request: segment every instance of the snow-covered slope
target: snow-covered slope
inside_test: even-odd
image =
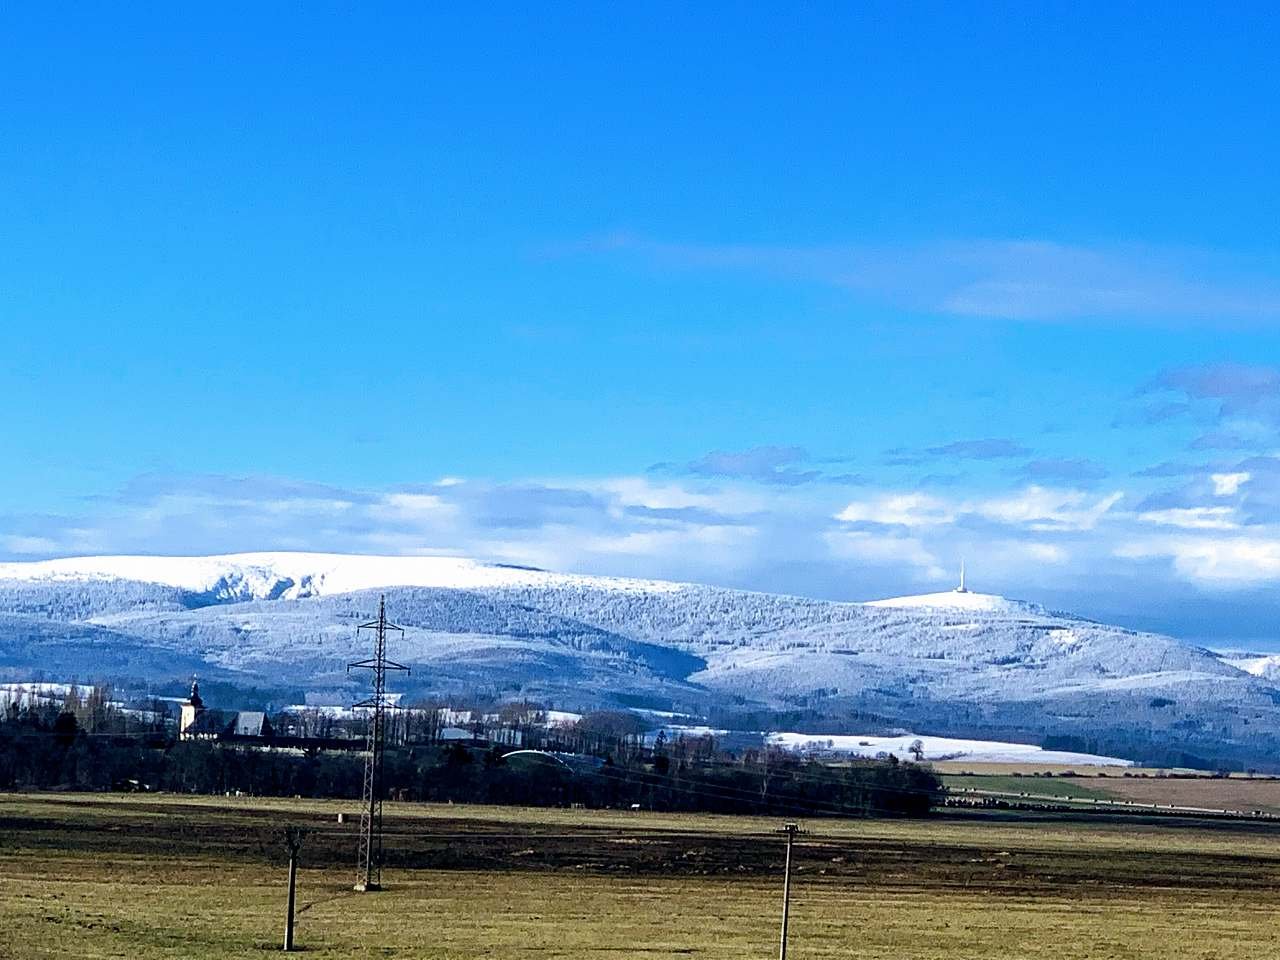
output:
[[[136,676],[166,681],[193,670],[247,684],[272,685],[342,703],[358,693],[344,666],[363,649],[354,625],[371,616],[384,592],[393,618],[408,629],[394,655],[416,667],[411,678],[396,678],[407,696],[480,692],[543,699],[573,709],[616,703],[693,714],[786,711],[884,724],[978,739],[1034,742],[1047,733],[1096,738],[1101,731],[1203,751],[1271,751],[1280,762],[1280,696],[1264,668],[1248,672],[1206,651],[1174,640],[1050,612],[1033,603],[958,591],[864,603],[842,603],[677,583],[558,574],[447,557],[386,557],[272,553],[188,558],[102,557],[0,565],[0,680],[28,680],[39,670],[51,680]],[[1113,739],[1088,750],[1123,755]]]
[[[1275,654],[1234,657],[1223,656],[1223,661],[1251,675],[1271,681],[1280,681],[1280,655]]]
[[[956,610],[975,611],[991,614],[1046,614],[1044,608],[1036,604],[1023,601],[1013,600],[997,595],[955,590],[943,592],[868,601],[867,606],[930,610]]]
[[[665,592],[680,589],[682,585],[660,581],[566,575],[520,567],[481,563],[465,558],[430,556],[380,556],[279,552],[264,552],[201,557],[101,556],[0,564],[0,581],[134,581],[168,586],[206,596],[219,602],[314,597],[382,587],[410,586],[456,589],[587,586],[593,589]]]
[[[828,736],[786,732],[771,735],[768,740],[775,745],[807,753],[825,753],[872,758],[889,752],[900,758],[912,757],[912,747],[919,742],[924,759],[931,761],[962,760],[978,763],[1007,763],[1094,766],[1131,766],[1132,762],[1124,759],[1067,751],[1052,751],[1028,744],[915,735],[910,733],[887,736],[863,735],[838,735]]]

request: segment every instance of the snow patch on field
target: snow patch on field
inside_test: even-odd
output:
[[[16,707],[34,706],[44,703],[60,702],[66,698],[72,690],[76,688],[74,684],[51,682],[0,682],[0,704],[12,703]],[[92,688],[80,687],[85,692]]]
[[[560,710],[547,710],[545,713],[545,722],[548,727],[568,727],[573,725],[582,719],[582,714],[578,713]]]
[[[1133,766],[1131,760],[1073,752],[1046,750],[1036,745],[906,734],[891,736],[849,735],[817,735],[797,733],[776,733],[768,737],[769,743],[801,752],[822,752],[869,757],[889,752],[902,759],[911,759],[910,747],[918,740],[923,745],[925,760],[944,760],[961,759],[976,762],[1001,763],[1030,763],[1093,766]]]

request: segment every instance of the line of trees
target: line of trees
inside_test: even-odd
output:
[[[570,761],[527,753],[508,759],[509,746],[429,742],[408,743],[387,750],[384,780],[391,799],[599,807],[639,807],[656,810],[851,816],[924,815],[942,790],[929,768],[892,759],[830,766],[773,748],[733,757],[718,750],[712,737],[664,738],[646,747],[641,723],[630,713],[592,714],[570,728],[540,728],[515,713],[506,719],[523,727],[543,750],[571,753]],[[176,740],[157,717],[146,722],[113,706],[107,694],[71,700],[71,710],[52,703],[8,704],[0,717],[0,789],[161,790],[177,792],[354,798],[360,796],[364,758],[359,752],[266,749],[242,744]]]

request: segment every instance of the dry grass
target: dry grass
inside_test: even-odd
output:
[[[1104,787],[1091,782],[1091,786],[1116,798],[1141,802],[1248,811],[1261,810],[1272,813],[1280,813],[1280,780],[1232,778],[1212,779],[1198,778],[1135,779],[1110,780]]]
[[[1172,805],[1182,807],[1249,812],[1257,810],[1280,815],[1280,780],[1266,778],[1162,777],[1128,777],[1092,778],[1019,776],[986,773],[965,775],[943,774],[943,782],[952,789],[971,789],[1037,796],[1062,796],[1085,799],[1125,800],[1145,804]]]
[[[929,764],[938,774],[959,775],[968,774],[998,776],[1060,776],[1066,773],[1073,773],[1081,777],[1111,776],[1122,776],[1124,772],[1135,772],[1132,768],[1075,766],[1057,764],[1019,763],[971,762],[962,760],[938,761]]]
[[[0,796],[0,956],[18,958],[260,958],[278,946],[284,872],[262,845],[283,818],[311,826],[300,881],[298,943],[317,958],[541,958],[698,957],[725,960],[775,955],[780,850],[771,821],[743,818],[402,805],[387,808],[399,864],[385,874],[389,890],[368,896],[351,894],[351,827],[334,824],[333,815],[350,804],[133,798]],[[1175,828],[1140,824],[939,820],[924,822],[816,821],[797,857],[792,957],[918,960],[1013,958],[1253,958],[1272,954],[1280,944],[1274,913],[1280,905],[1280,836],[1258,824],[1231,828]]]
[[[1158,778],[1162,779],[1172,776],[1183,778],[1219,779],[1210,772],[1186,768],[1166,768],[1066,765],[1060,764],[976,762],[960,760],[930,762],[929,766],[940,774],[955,775],[966,774],[996,776],[1061,776],[1068,774],[1081,778],[1116,779]],[[1247,780],[1269,780],[1276,778],[1270,774],[1252,774],[1234,771],[1229,778]]]

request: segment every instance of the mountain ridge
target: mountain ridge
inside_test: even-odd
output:
[[[96,653],[106,674],[113,670],[112,642],[133,650],[128,660],[157,680],[166,656],[186,670],[194,661],[243,684],[290,684],[321,702],[347,702],[359,693],[344,668],[363,649],[354,629],[385,593],[393,618],[408,629],[396,658],[419,666],[405,688],[414,696],[454,696],[470,693],[547,700],[584,707],[637,705],[695,713],[803,711],[818,717],[862,716],[927,731],[998,739],[1111,735],[1175,749],[1178,745],[1280,758],[1280,696],[1267,676],[1249,673],[1209,651],[1167,637],[1106,625],[991,594],[954,591],[862,603],[828,601],[683,583],[556,573],[477,563],[467,558],[271,553],[179,558],[80,558],[0,566],[0,679],[24,680],[37,663],[51,677],[59,662],[90,663]]]
[[[216,593],[228,601],[274,599],[295,599],[381,587],[411,586],[459,589],[463,588],[582,583],[625,589],[662,590],[685,586],[671,581],[555,573],[530,567],[498,563],[483,563],[467,557],[439,556],[408,556],[267,551],[204,556],[114,555],[76,557],[51,560],[0,563],[0,580],[36,581],[113,580],[152,583],[188,590],[194,593]]]

